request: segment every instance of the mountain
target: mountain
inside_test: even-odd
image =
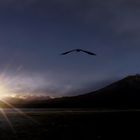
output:
[[[49,96],[41,95],[28,95],[20,96],[22,95],[17,95],[13,97],[6,97],[1,100],[0,101],[0,107],[5,108],[10,108],[10,105],[13,105],[15,107],[23,107],[27,105],[40,104],[40,103],[45,101],[46,102],[48,100],[53,99]]]
[[[34,102],[27,104],[23,107],[35,107],[42,108],[40,107],[57,108],[96,108],[96,109],[100,108],[105,109],[103,108],[114,109],[123,109],[127,108],[131,109],[132,108],[140,108],[140,75],[136,74],[138,75],[135,75],[129,76],[108,86],[99,90],[89,93],[82,95],[71,97],[55,98],[57,99],[44,100],[40,102]]]

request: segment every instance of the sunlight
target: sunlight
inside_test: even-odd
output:
[[[11,129],[14,134],[16,134],[16,129],[13,127],[12,120],[10,120],[8,112],[7,113],[6,108],[10,108],[8,109],[15,111],[15,113],[19,114],[20,116],[25,118],[33,123],[38,124],[36,125],[40,125],[40,123],[31,117],[27,114],[21,109],[16,108],[11,102],[11,100],[16,101],[13,99],[22,99],[26,100],[27,97],[25,95],[21,95],[15,92],[15,87],[10,85],[12,84],[10,83],[16,83],[18,82],[15,75],[14,79],[13,77],[12,79],[7,77],[5,71],[4,72],[0,74],[0,113],[3,117],[5,121],[6,121],[8,125]],[[18,73],[21,69],[21,67],[17,69],[17,71]]]
[[[14,92],[14,86],[11,87],[10,85],[13,83],[17,83],[17,80],[18,72],[21,72],[22,66],[20,65],[15,72],[16,76],[12,77],[12,78],[7,76],[7,72],[11,65],[9,63],[7,66],[6,64],[6,68],[3,70],[4,71],[0,73],[0,100],[3,99],[8,98],[6,97],[10,97],[13,98],[17,96]]]
[[[3,100],[0,100],[7,105],[9,106],[7,107],[9,107],[15,111],[22,116],[26,118],[34,123],[37,123],[35,124],[40,125],[40,123],[25,113],[19,109],[15,107],[11,104]]]
[[[17,96],[14,92],[13,93],[11,89],[10,91],[10,88],[3,82],[2,84],[2,80],[1,78],[0,85],[0,112],[1,114],[4,118],[7,123],[11,129],[13,133],[16,133],[16,131],[13,126],[9,118],[8,117],[4,108],[5,108],[5,105],[9,108],[13,110],[17,113],[29,120],[33,122],[34,123],[38,124],[39,126],[39,122],[35,120],[31,117],[25,113],[23,112],[19,109],[15,107],[10,103],[6,100],[6,99],[10,97],[12,100],[12,98],[16,98]],[[18,98],[22,98],[22,96],[18,96]],[[4,106],[2,105],[5,104]]]
[[[15,107],[11,104],[1,99],[0,100],[0,101],[6,104],[7,106],[8,104],[8,107],[12,110],[13,110],[17,113],[29,120],[38,125],[40,125],[40,123],[25,113],[19,109]],[[5,109],[1,107],[0,106],[0,111],[1,115],[2,115],[9,126],[14,134],[16,134],[16,131],[12,124],[12,123],[8,117],[8,115],[6,113]]]
[[[0,108],[0,111],[2,115],[8,124],[11,129],[13,133],[17,133],[16,132],[11,122],[6,114],[2,108]]]
[[[10,96],[9,93],[10,90],[4,85],[2,83],[0,86],[0,99],[2,99],[8,96]]]

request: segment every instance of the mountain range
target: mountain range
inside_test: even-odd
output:
[[[20,102],[14,106],[18,107],[37,108],[85,108],[104,109],[127,109],[125,108],[132,109],[139,109],[140,107],[140,75],[138,74],[136,75],[134,75],[126,77],[116,82],[115,82],[108,86],[96,91],[77,96],[69,97],[65,97],[52,99],[40,100],[35,100],[28,102],[20,104]]]
[[[42,108],[40,107],[55,108],[102,108],[102,109],[106,108],[110,109],[129,108],[129,109],[134,108],[140,108],[140,75],[138,74],[136,75],[129,76],[118,81],[113,83],[110,85],[99,90],[82,95],[71,97],[65,97],[52,99],[46,100],[39,102],[33,102],[29,104],[26,105],[26,107],[37,107]]]

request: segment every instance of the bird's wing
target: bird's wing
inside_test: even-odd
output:
[[[96,54],[88,51],[82,50],[80,50],[88,54],[92,55],[96,55]]]
[[[73,50],[62,53],[61,54],[61,55],[65,55],[74,51],[75,51],[75,49]]]

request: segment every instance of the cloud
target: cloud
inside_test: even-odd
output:
[[[41,15],[52,18],[56,19],[58,15],[58,18],[69,19],[67,18],[78,20],[81,22],[89,24],[95,24],[100,25],[100,27],[112,27],[114,31],[120,33],[126,30],[131,30],[139,28],[139,17],[138,19],[140,12],[139,8],[140,6],[140,2],[137,0],[105,0],[107,1],[101,0],[50,0],[1,0],[0,2],[0,6],[4,9],[8,11],[7,7],[8,8],[12,9],[20,13],[20,9],[22,14],[32,14]]]

